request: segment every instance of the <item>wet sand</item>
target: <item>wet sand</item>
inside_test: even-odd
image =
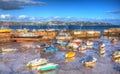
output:
[[[86,54],[81,53],[77,52],[76,56],[70,61],[70,60],[65,58],[64,56],[67,51],[68,53],[68,50],[63,47],[59,46],[59,50],[57,52],[51,53],[45,53],[43,50],[43,48],[39,48],[36,46],[44,43],[48,43],[50,44],[52,43],[48,41],[36,42],[29,42],[17,43],[13,42],[5,43],[0,44],[0,47],[8,47],[12,48],[13,47],[18,49],[19,50],[15,52],[5,53],[0,53],[0,74],[120,74],[120,63],[115,63],[110,60],[110,56],[112,52],[118,49],[120,49],[120,40],[116,43],[118,44],[111,44],[110,42],[111,38],[102,37],[99,39],[92,39],[97,45],[97,42],[101,41],[105,43],[106,44],[105,48],[106,52],[105,57],[101,57],[96,53],[97,49],[89,49],[88,47]],[[35,69],[30,69],[26,68],[26,63],[32,60],[36,59],[37,58],[45,58],[49,60],[49,62],[51,62],[59,64],[58,68],[55,70],[44,72],[43,73],[39,72]],[[80,62],[79,60],[86,55],[92,55],[97,58],[96,66],[92,68],[88,67],[84,67]],[[67,62],[68,60],[69,62]]]

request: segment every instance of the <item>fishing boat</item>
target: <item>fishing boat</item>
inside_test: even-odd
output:
[[[31,66],[32,67],[42,65],[46,64],[48,61],[47,59],[43,58],[39,59],[36,59],[31,61],[26,64],[27,67]]]
[[[37,70],[42,71],[46,71],[56,69],[58,66],[58,64],[51,63],[47,63],[49,64],[43,65],[38,67]]]
[[[70,33],[62,32],[60,32],[56,37],[57,40],[68,40],[72,39],[72,37]]]
[[[16,48],[2,48],[2,50],[1,48],[2,52],[13,52],[19,50]]]
[[[112,61],[120,63],[120,51],[116,51],[112,54],[111,59]]]
[[[76,53],[72,51],[70,52],[69,52],[66,54],[65,55],[66,58],[70,58],[75,56],[76,54]]]
[[[96,64],[97,59],[95,57],[91,56],[86,56],[85,59],[84,57],[82,62],[84,66],[89,67],[94,67]]]

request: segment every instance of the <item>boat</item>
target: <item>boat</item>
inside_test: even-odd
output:
[[[81,39],[75,39],[74,38],[73,43],[75,43],[79,45],[83,42],[82,41]]]
[[[68,40],[72,39],[72,37],[70,33],[62,32],[60,32],[56,37],[57,40]]]
[[[77,48],[78,52],[85,53],[86,51],[87,46],[84,44],[81,45]]]
[[[48,64],[40,66],[36,69],[39,71],[46,71],[55,69],[59,66],[57,65],[59,64],[49,63]]]
[[[62,46],[67,46],[68,45],[68,41],[57,40],[57,43],[61,45]]]
[[[113,44],[116,44],[117,42],[117,38],[116,40],[115,38],[111,40],[112,45]]]
[[[67,45],[67,49],[71,49],[75,51],[76,51],[76,49],[80,46],[78,44],[74,43],[70,43]]]
[[[106,52],[104,48],[100,50],[99,53],[100,56],[105,56],[105,52]]]
[[[112,61],[120,63],[120,51],[116,51],[112,54],[111,59]]]
[[[99,44],[98,49],[101,50],[105,48],[105,44]]]
[[[72,51],[70,52],[69,52],[66,54],[65,55],[66,58],[70,58],[75,56],[76,54],[77,53]]]
[[[0,29],[0,33],[10,33],[12,30],[8,28],[6,28],[2,26]]]
[[[42,65],[46,64],[48,61],[47,59],[43,58],[39,59],[36,59],[31,61],[26,64],[27,67],[31,66],[32,67]]]
[[[91,56],[87,56],[84,60],[83,65],[87,67],[94,67],[96,64],[97,59],[95,57]]]
[[[44,49],[46,53],[53,52],[54,52],[58,50],[58,47],[54,46],[46,46],[48,47],[44,47],[46,48]]]
[[[65,61],[68,62],[74,62],[75,61],[75,57],[69,57],[71,58],[66,58]]]
[[[92,41],[88,41],[86,42],[87,48],[92,48],[93,46],[93,42]]]
[[[2,50],[1,48],[2,52],[13,52],[19,50],[16,48],[2,48]]]

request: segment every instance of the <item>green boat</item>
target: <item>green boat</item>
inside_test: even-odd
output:
[[[48,64],[41,66],[38,67],[38,70],[41,71],[45,71],[55,69],[59,66],[57,65],[59,64],[49,63]]]

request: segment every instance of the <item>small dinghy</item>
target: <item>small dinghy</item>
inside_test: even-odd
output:
[[[56,42],[62,46],[67,46],[68,45],[68,41],[57,40],[59,41]]]
[[[49,46],[45,48],[45,52],[47,53],[57,51],[58,49],[58,47],[54,46]]]
[[[86,42],[87,48],[92,48],[93,46],[93,42],[92,41],[88,41]]]
[[[111,59],[111,60],[115,62],[120,63],[120,51],[116,51],[112,54]]]
[[[46,59],[42,58],[40,59],[36,59],[31,61],[26,64],[27,67],[30,66],[34,67],[35,66],[43,65],[47,63],[49,61]]]
[[[86,53],[86,48],[88,47],[84,44],[81,45],[77,48],[78,52],[85,53]]]
[[[82,58],[82,62],[85,67],[94,67],[96,64],[97,59],[95,57],[89,56],[85,56],[87,57]],[[81,63],[81,60],[80,61]]]
[[[18,50],[17,48],[2,48],[2,50],[1,48],[2,52],[14,52]]]
[[[80,45],[82,42],[83,41],[79,39],[75,39],[74,38],[73,43],[77,43],[75,44]]]
[[[116,44],[117,42],[117,38],[116,40],[115,38],[111,40],[112,45],[113,44]]]
[[[37,70],[42,71],[46,71],[56,69],[58,66],[58,64],[51,63],[47,63],[49,64],[43,65],[38,67]]]
[[[105,44],[103,43],[99,44],[98,47],[99,53],[98,54],[103,57],[104,55],[105,57],[105,51],[106,53],[105,48]]]
[[[69,52],[66,54],[65,55],[66,58],[74,57],[76,54],[77,53],[72,51],[70,52]]]

